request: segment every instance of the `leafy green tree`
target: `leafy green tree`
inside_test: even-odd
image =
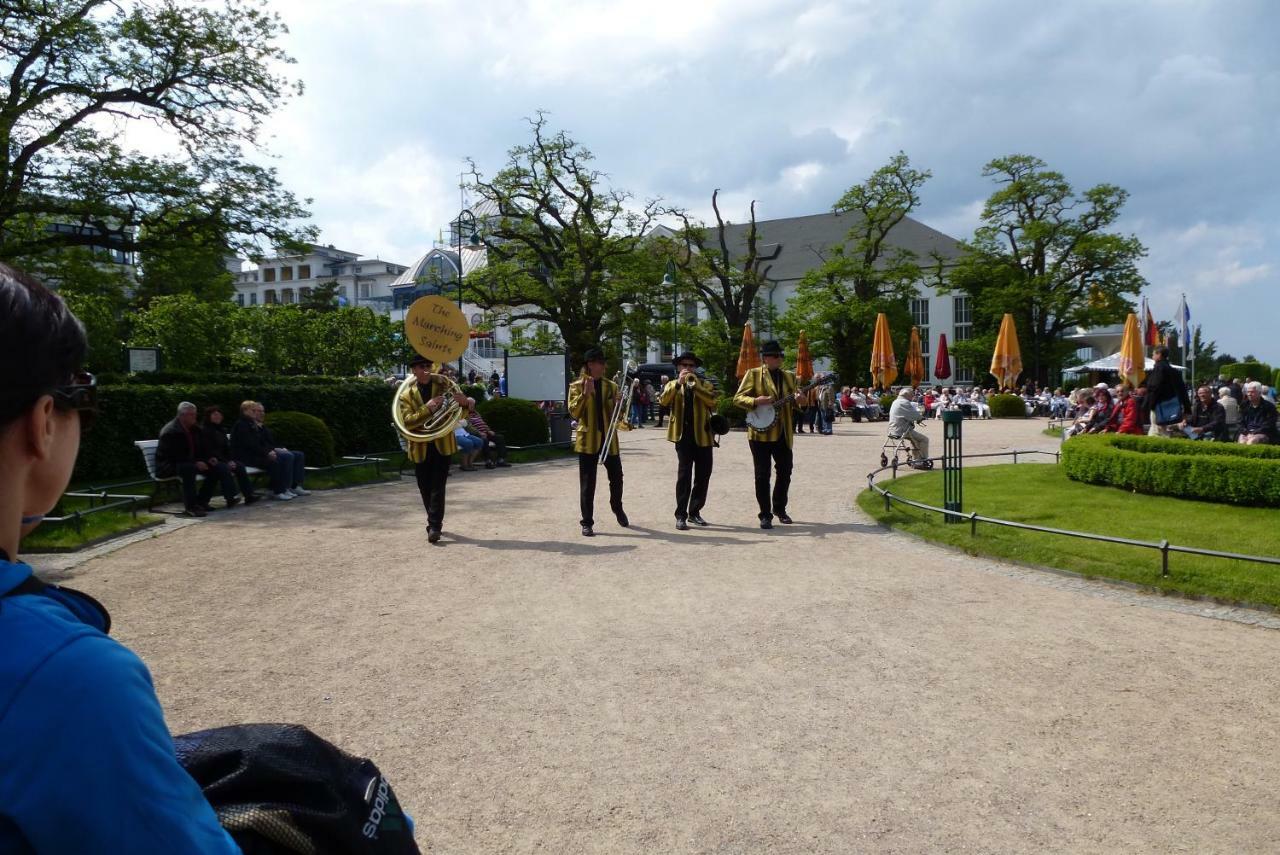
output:
[[[1093,327],[1123,322],[1144,284],[1136,263],[1147,252],[1137,237],[1109,231],[1119,217],[1128,193],[1115,185],[1100,184],[1078,195],[1065,178],[1034,156],[1014,154],[989,161],[982,173],[1001,186],[985,204],[981,223],[949,277],[949,285],[972,296],[974,340],[954,344],[957,360],[985,371],[1001,316],[1012,312],[1017,326],[1026,379],[1049,383],[1077,348],[1062,337],[1076,327]]]
[[[227,269],[226,260],[232,254],[228,247],[227,236],[220,231],[220,223],[199,223],[199,211],[172,211],[140,229],[139,242],[143,248],[139,258],[140,275],[134,297],[137,304],[143,307],[156,296],[190,293],[203,301],[228,301],[234,296],[234,275]]]
[[[129,343],[136,346],[151,346],[160,348],[164,367],[174,370],[203,370],[213,372],[227,370],[233,365],[232,350],[236,338],[235,331],[241,310],[230,303],[211,303],[202,301],[190,294],[156,296],[146,309],[134,315]]]
[[[85,327],[89,348],[86,368],[97,373],[120,371],[123,363],[123,342],[121,334],[121,322],[116,303],[110,296],[63,291],[62,295],[67,305]]]
[[[918,294],[917,287],[926,274],[922,262],[911,250],[891,244],[891,230],[920,205],[920,189],[931,176],[930,171],[913,169],[906,154],[899,152],[863,182],[848,189],[832,208],[836,213],[850,215],[851,225],[842,244],[833,246],[820,256],[821,263],[802,278],[781,322],[793,340],[801,329],[806,332],[812,352],[830,355],[840,376],[849,382],[869,382],[871,346],[877,314],[887,313],[897,355],[904,355],[910,332],[909,300]]]
[[[488,251],[489,265],[466,276],[464,298],[487,310],[501,313],[509,322],[540,321],[556,326],[577,368],[587,347],[619,340],[627,319],[620,307],[634,302],[661,277],[661,269],[640,246],[659,206],[651,200],[635,211],[629,193],[607,186],[607,176],[592,166],[593,154],[563,131],[551,132],[543,113],[529,120],[533,141],[510,149],[506,165],[489,181],[472,164],[471,187],[498,212],[482,221],[483,239]]]
[[[339,283],[335,281],[321,282],[306,295],[300,299],[299,304],[305,310],[317,312],[331,312],[338,309],[338,293]]]
[[[292,60],[277,46],[285,25],[259,1],[237,0],[197,4],[166,0],[119,3],[108,0],[24,0],[0,4],[0,29],[5,47],[0,56],[0,257],[59,280],[64,249],[75,247],[131,253],[158,249],[187,233],[222,236],[231,250],[255,251],[260,241],[286,246],[311,234],[290,224],[306,214],[294,196],[281,188],[274,170],[249,162],[248,151],[257,147],[261,121],[302,88],[277,71]],[[176,153],[157,158],[124,148],[123,133],[136,122],[168,130]]]
[[[564,351],[565,345],[563,340],[557,331],[544,324],[537,324],[525,326],[511,326],[511,338],[508,350],[512,355],[531,355],[560,353]]]
[[[351,307],[329,312],[309,313],[307,339],[316,346],[309,371],[334,376],[353,376],[367,370],[383,372],[399,363],[396,330],[389,318],[366,307]]]

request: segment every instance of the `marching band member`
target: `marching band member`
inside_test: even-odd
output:
[[[684,352],[674,362],[679,375],[663,387],[658,403],[669,410],[671,417],[668,428],[668,440],[675,444],[678,462],[675,517],[677,530],[688,530],[689,521],[699,526],[709,525],[699,514],[706,500],[713,463],[713,441],[708,422],[716,402],[716,394],[711,382],[697,376],[696,369],[702,364],[693,352]]]
[[[594,499],[597,476],[598,459],[608,424],[619,395],[618,385],[603,376],[607,365],[601,348],[592,347],[585,352],[584,374],[569,385],[568,412],[579,423],[573,449],[578,452],[582,535],[588,537],[594,536]],[[627,527],[629,522],[622,506],[623,474],[616,432],[604,461],[610,487],[610,505],[620,526]]]
[[[450,432],[431,442],[421,442],[406,438],[408,446],[408,457],[414,464],[415,475],[428,519],[427,529],[429,542],[434,544],[440,540],[445,509],[445,493],[451,455],[458,450],[454,435]],[[432,361],[419,354],[410,359],[409,366],[418,383],[406,388],[397,401],[400,416],[405,428],[416,429],[423,425],[444,405],[448,387],[444,381],[432,375]],[[457,401],[464,411],[475,403],[471,398],[465,397]]]
[[[781,368],[783,351],[776,339],[764,343],[760,351],[764,365],[750,370],[745,374],[734,398],[735,403],[747,410],[785,400],[772,424],[764,431],[748,428],[748,438],[754,465],[755,492],[759,508],[760,528],[771,529],[773,515],[785,524],[793,523],[786,511],[792,469],[793,411],[802,408],[805,393],[798,392],[795,374]],[[771,459],[775,464],[776,476],[771,503],[769,467]]]

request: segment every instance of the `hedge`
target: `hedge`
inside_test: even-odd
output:
[[[273,439],[283,447],[303,452],[307,466],[329,466],[335,462],[335,444],[332,434],[323,421],[307,413],[282,411],[266,413],[265,426],[270,429]]]
[[[992,418],[1026,418],[1026,408],[1024,400],[1020,396],[1009,394],[998,394],[990,397],[988,401],[990,412]]]
[[[746,410],[742,407],[735,403],[732,395],[723,395],[717,401],[716,408],[716,412],[727,419],[731,428],[742,426],[745,422],[746,414]]]
[[[896,399],[896,396],[892,394],[884,394],[879,397],[879,402],[882,412],[887,413],[892,406]]]
[[[97,482],[134,477],[143,471],[143,460],[133,443],[137,440],[157,438],[160,428],[175,416],[177,403],[189,400],[201,408],[215,403],[223,407],[228,428],[239,415],[240,402],[251,399],[262,402],[269,413],[282,410],[310,413],[325,422],[332,434],[337,455],[387,451],[399,447],[391,422],[391,403],[396,391],[381,381],[352,379],[314,385],[278,382],[271,377],[244,384],[99,385],[99,415],[92,430],[84,435],[73,479],[80,482]]]
[[[1251,446],[1125,435],[1085,435],[1071,438],[1063,445],[1061,462],[1068,477],[1082,482],[1119,487],[1137,492],[1241,505],[1280,506],[1280,446]]]
[[[1237,378],[1243,383],[1248,377],[1260,382],[1265,382],[1273,377],[1273,370],[1268,364],[1257,362],[1239,362],[1223,364],[1219,370],[1219,375],[1225,375],[1228,379]]]
[[[477,410],[492,430],[501,434],[508,445],[519,447],[544,444],[549,441],[549,423],[546,415],[535,402],[520,399],[500,397],[478,403]]]
[[[311,375],[265,375],[242,372],[205,372],[176,370],[138,373],[101,373],[96,375],[99,385],[161,386],[170,385],[233,385],[270,383],[276,385],[336,385],[369,379],[363,378]]]

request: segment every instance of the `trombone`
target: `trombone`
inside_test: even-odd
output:
[[[629,424],[623,421],[628,413],[635,388],[639,385],[638,367],[634,360],[624,360],[622,369],[614,375],[613,382],[620,388],[598,456],[598,463],[603,465],[612,443],[619,430],[630,430]],[[627,384],[624,393],[622,389],[623,382]]]

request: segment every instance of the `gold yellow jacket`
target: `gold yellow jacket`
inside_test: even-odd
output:
[[[597,425],[595,406],[583,392],[584,378],[580,377],[569,385],[568,410],[573,418],[579,422],[573,448],[577,453],[594,454],[599,453],[608,421],[613,411],[619,392],[618,384],[606,378],[601,378],[598,392],[601,396],[601,413],[605,424]],[[618,438],[615,431],[610,447],[609,456],[619,454]]]
[[[716,401],[716,393],[711,383],[699,377],[694,385],[692,426],[695,444],[700,447],[710,447],[713,443],[708,425],[708,421]],[[670,419],[667,438],[671,442],[676,443],[681,439],[684,421],[685,387],[678,379],[670,381],[664,386],[659,398],[659,404],[670,409]]]
[[[754,398],[765,395],[778,399],[785,398],[787,403],[778,408],[777,417],[767,431],[748,428],[748,441],[775,441],[783,438],[789,448],[793,443],[793,410],[798,408],[793,397],[797,389],[797,382],[793,373],[784,369],[781,372],[783,389],[779,390],[774,385],[767,367],[761,366],[749,370],[742,380],[734,399],[735,403],[747,410],[754,409]]]
[[[412,384],[401,393],[397,401],[397,406],[401,420],[406,427],[412,429],[420,428],[432,415],[432,411],[427,407],[418,384]],[[431,443],[411,440],[406,437],[408,441],[408,459],[414,463],[420,463],[426,458],[428,447]],[[457,451],[456,440],[452,431],[433,441],[438,452],[447,456]],[[433,377],[429,394],[426,401],[444,394],[448,391],[445,384]]]

